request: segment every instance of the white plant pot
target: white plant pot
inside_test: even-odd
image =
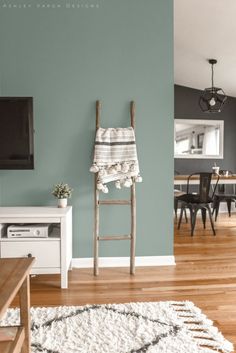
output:
[[[58,206],[59,208],[63,208],[67,207],[67,198],[63,198],[65,199],[58,199]]]

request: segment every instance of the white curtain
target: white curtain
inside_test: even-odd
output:
[[[219,128],[211,127],[206,127],[205,130],[203,142],[203,154],[210,155],[215,155],[219,154]]]

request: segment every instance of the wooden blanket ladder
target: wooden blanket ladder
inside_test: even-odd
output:
[[[130,199],[126,200],[99,200],[99,190],[97,190],[97,179],[98,177],[96,172],[94,182],[94,274],[96,277],[99,273],[98,263],[99,257],[99,241],[120,240],[130,240],[130,274],[135,274],[135,258],[136,236],[136,200],[135,183],[131,186],[130,191]],[[119,205],[130,206],[131,210],[131,221],[130,234],[126,235],[111,235],[101,236],[99,233],[99,213],[100,205],[108,206],[113,205]],[[100,127],[101,105],[101,101],[96,101],[96,130]],[[135,105],[134,101],[130,101],[130,113],[131,125],[134,129],[135,125]]]

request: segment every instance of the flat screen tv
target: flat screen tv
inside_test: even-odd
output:
[[[34,148],[33,137],[34,132],[33,127],[33,97],[0,97],[0,169],[10,170],[11,169],[34,169],[34,157],[33,146]]]

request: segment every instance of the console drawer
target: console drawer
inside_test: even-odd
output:
[[[31,254],[36,260],[32,268],[44,268],[48,267],[49,268],[60,267],[60,240],[34,241],[19,241],[1,241],[1,258],[12,257],[25,257]]]

